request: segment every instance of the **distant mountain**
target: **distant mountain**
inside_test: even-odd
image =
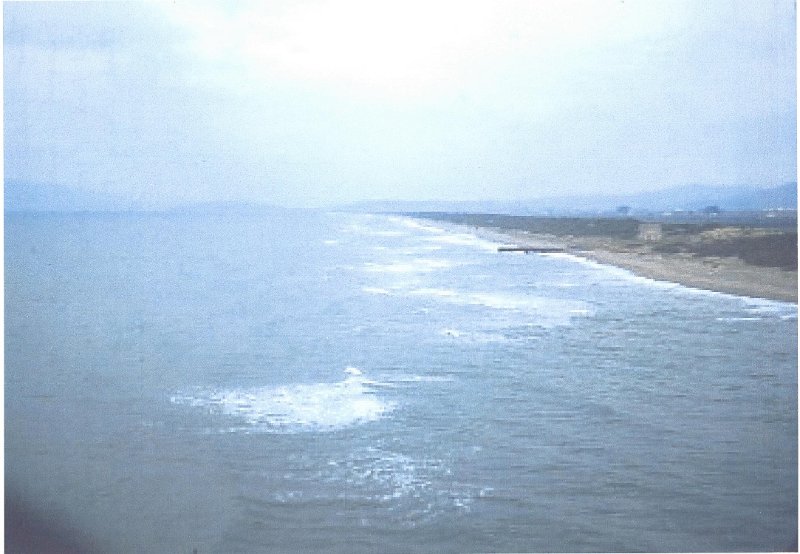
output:
[[[749,186],[724,186],[690,185],[665,189],[657,191],[616,197],[620,205],[627,205],[635,209],[650,210],[669,210],[698,211],[710,206],[716,206],[725,211],[751,211],[773,209],[797,209],[797,183],[787,183],[773,188],[760,188]]]
[[[258,213],[279,209],[274,206],[266,204],[241,201],[226,201],[192,202],[175,205],[159,204],[152,202],[148,205],[142,202],[111,194],[93,193],[62,186],[49,184],[36,184],[7,180],[4,184],[4,209],[5,213],[22,212],[78,212],[163,211],[204,214],[247,213]]]
[[[252,215],[287,211],[287,208],[283,208],[272,204],[241,201],[211,201],[209,202],[187,203],[179,205],[169,210],[173,212],[211,215],[224,214]]]
[[[25,183],[6,179],[4,183],[4,209],[5,213],[30,211],[35,212],[62,211],[66,212],[87,211],[123,211],[141,209],[137,204],[113,195],[86,192],[58,185]]]
[[[501,213],[517,215],[551,214],[612,213],[622,206],[629,207],[631,212],[701,211],[710,206],[714,206],[724,211],[757,211],[771,209],[797,209],[797,183],[788,183],[774,188],[762,188],[751,186],[724,186],[688,185],[638,193],[611,195],[574,195],[512,201],[364,201],[349,204],[341,208],[348,211],[371,212],[429,212],[434,211],[476,213]]]
[[[503,213],[515,215],[615,213],[618,207],[627,206],[631,213],[674,211],[701,211],[712,205],[723,211],[757,211],[771,209],[797,209],[797,183],[788,183],[777,187],[687,185],[647,192],[613,195],[574,195],[514,201],[496,200],[472,201],[404,201],[396,200],[364,201],[347,204],[337,208],[345,211],[366,212],[428,212]],[[4,184],[4,208],[6,213],[26,211],[141,211],[164,210],[199,213],[257,213],[278,209],[273,205],[244,201],[220,201],[187,203],[176,206],[148,205],[119,196],[89,192],[52,184],[34,184],[8,180]]]
[[[369,200],[350,203],[337,207],[343,211],[380,213],[381,212],[455,212],[478,213],[515,213],[529,208],[535,202],[531,201],[521,202],[499,201],[455,201],[433,200],[418,201],[410,200]]]

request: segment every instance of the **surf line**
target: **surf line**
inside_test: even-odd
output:
[[[521,246],[499,246],[497,249],[498,252],[524,252],[525,254],[532,253],[562,253],[566,251],[563,248],[557,247],[543,247]]]

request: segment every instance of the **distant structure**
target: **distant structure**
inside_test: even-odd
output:
[[[661,240],[663,235],[662,224],[658,223],[640,223],[638,231],[638,239],[645,241],[657,241]]]

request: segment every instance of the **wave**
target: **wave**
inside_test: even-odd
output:
[[[434,233],[444,233],[447,231],[443,228],[428,224],[426,224],[414,219],[405,217],[393,216],[388,218],[388,220],[394,223],[398,223],[408,228]]]
[[[464,340],[470,343],[488,344],[489,343],[509,342],[509,337],[499,333],[476,331],[464,331],[457,329],[450,328],[440,329],[439,335],[453,339],[459,339]]]
[[[470,233],[457,232],[409,218],[403,217],[390,217],[387,219],[393,223],[397,223],[411,229],[433,234],[436,236],[423,237],[424,241],[450,245],[473,247],[488,251],[497,252],[498,243],[482,238],[474,234]]]
[[[680,284],[668,281],[654,279],[638,275],[627,269],[612,265],[601,263],[581,256],[576,254],[564,253],[545,253],[540,256],[555,259],[566,260],[595,270],[606,277],[613,278],[629,283],[632,282],[665,289],[687,289],[691,288]],[[714,291],[703,291],[700,289],[694,289],[701,292],[709,292],[714,293]]]
[[[459,293],[454,290],[449,289],[433,288],[422,288],[420,289],[416,289],[409,291],[409,295],[422,296],[432,296],[436,297],[449,298],[457,296]]]
[[[546,327],[554,325],[568,324],[575,317],[584,317],[593,315],[594,311],[589,303],[578,300],[570,300],[533,296],[521,294],[488,293],[480,292],[464,293],[449,289],[433,288],[419,288],[406,293],[413,296],[425,296],[435,298],[454,304],[469,306],[478,306],[496,310],[512,312],[520,312],[536,315],[533,324]]]
[[[480,238],[474,235],[461,233],[454,233],[450,234],[445,234],[438,236],[424,238],[426,241],[452,245],[473,247],[492,252],[496,252],[498,247],[496,243]]]
[[[353,222],[346,225],[341,229],[342,232],[350,234],[357,234],[365,236],[388,237],[397,237],[408,236],[408,232],[400,230],[383,230]]]
[[[284,432],[289,433],[306,431],[329,432],[360,424],[377,421],[393,411],[395,404],[376,395],[373,387],[375,383],[365,378],[358,368],[348,368],[344,371],[348,376],[342,381],[330,383],[296,384],[287,386],[224,390],[195,395],[176,395],[171,398],[172,403],[205,408],[211,412],[238,420],[242,425],[228,429],[232,431],[265,432]]]
[[[383,288],[377,287],[370,287],[362,287],[362,291],[370,294],[385,295],[391,295],[392,293],[388,290]]]
[[[420,383],[436,383],[451,382],[453,381],[452,377],[437,375],[421,375],[402,373],[395,373],[391,374],[386,374],[381,376],[381,380],[378,386],[386,386],[391,387],[397,384]]]
[[[762,321],[762,317],[737,317],[716,317],[715,320],[722,322],[730,322],[751,321]]]
[[[798,309],[798,305],[790,302],[785,302],[774,300],[746,297],[739,297],[744,302],[747,313],[757,314],[778,316],[782,319],[797,319]]]
[[[419,258],[408,262],[398,261],[384,264],[372,263],[370,262],[365,264],[365,270],[370,272],[383,273],[426,273],[449,268],[454,266],[453,262],[447,260],[424,258]]]
[[[300,460],[296,470],[284,473],[282,485],[268,492],[272,501],[287,506],[300,503],[341,500],[367,507],[369,511],[360,521],[362,525],[368,525],[373,518],[397,528],[412,529],[440,518],[469,513],[477,499],[490,496],[494,489],[490,487],[482,487],[462,481],[448,456],[440,456],[401,452],[380,440],[374,445],[352,449],[340,456],[327,458],[327,462]],[[261,503],[261,496],[252,495],[253,501]],[[316,479],[308,480],[307,474],[314,474]]]
[[[544,308],[546,303],[550,302],[549,300],[542,298],[492,293],[471,293],[464,296],[464,303],[472,305],[478,305],[500,310],[540,311]]]
[[[426,245],[424,246],[414,246],[410,247],[394,248],[393,251],[398,254],[405,255],[414,255],[422,253],[427,253],[441,250],[443,246],[435,245]]]
[[[459,304],[482,306],[500,310],[533,311],[541,311],[547,309],[563,309],[571,313],[583,315],[591,313],[586,303],[579,301],[562,300],[524,295],[518,295],[498,293],[460,293],[450,289],[423,288],[410,291],[410,295],[428,296],[446,299]]]
[[[571,261],[596,270],[598,275],[602,275],[605,283],[612,283],[616,280],[625,283],[634,283],[672,292],[684,296],[697,296],[707,298],[717,298],[738,303],[744,313],[735,313],[729,316],[717,317],[716,320],[729,322],[740,321],[759,321],[772,319],[791,320],[797,319],[798,307],[796,303],[747,296],[692,287],[673,282],[654,279],[637,275],[631,271],[626,269],[593,261],[574,254],[562,253],[550,253],[543,256]]]
[[[694,287],[670,281],[655,279],[638,275],[630,270],[612,265],[598,262],[584,257],[578,254],[564,253],[546,253],[541,256],[557,259],[567,260],[597,270],[606,276],[616,278],[626,282],[632,282],[662,289],[673,290],[679,293],[740,300],[760,307],[769,306],[768,310],[783,311],[794,311],[796,318],[797,304],[790,302],[752,297]]]
[[[377,504],[376,509],[386,509],[395,514],[396,524],[406,528],[412,528],[448,514],[468,513],[474,501],[485,494],[487,489],[461,482],[456,478],[450,465],[446,459],[411,455],[395,451],[378,445],[352,451],[345,459],[329,461],[323,476],[325,481],[344,485],[348,498],[359,497]]]
[[[363,233],[370,236],[389,237],[397,237],[406,236],[409,234],[403,231],[389,230],[372,230],[374,231],[365,232]]]

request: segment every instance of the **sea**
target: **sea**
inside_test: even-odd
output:
[[[402,216],[276,209],[261,213],[7,213],[5,221],[5,446],[6,510],[19,510],[55,538],[67,536],[83,552],[226,553],[277,552],[514,552],[777,551],[797,549],[798,508],[797,305],[698,290],[643,278],[572,255],[498,253],[498,244],[473,230]]]

